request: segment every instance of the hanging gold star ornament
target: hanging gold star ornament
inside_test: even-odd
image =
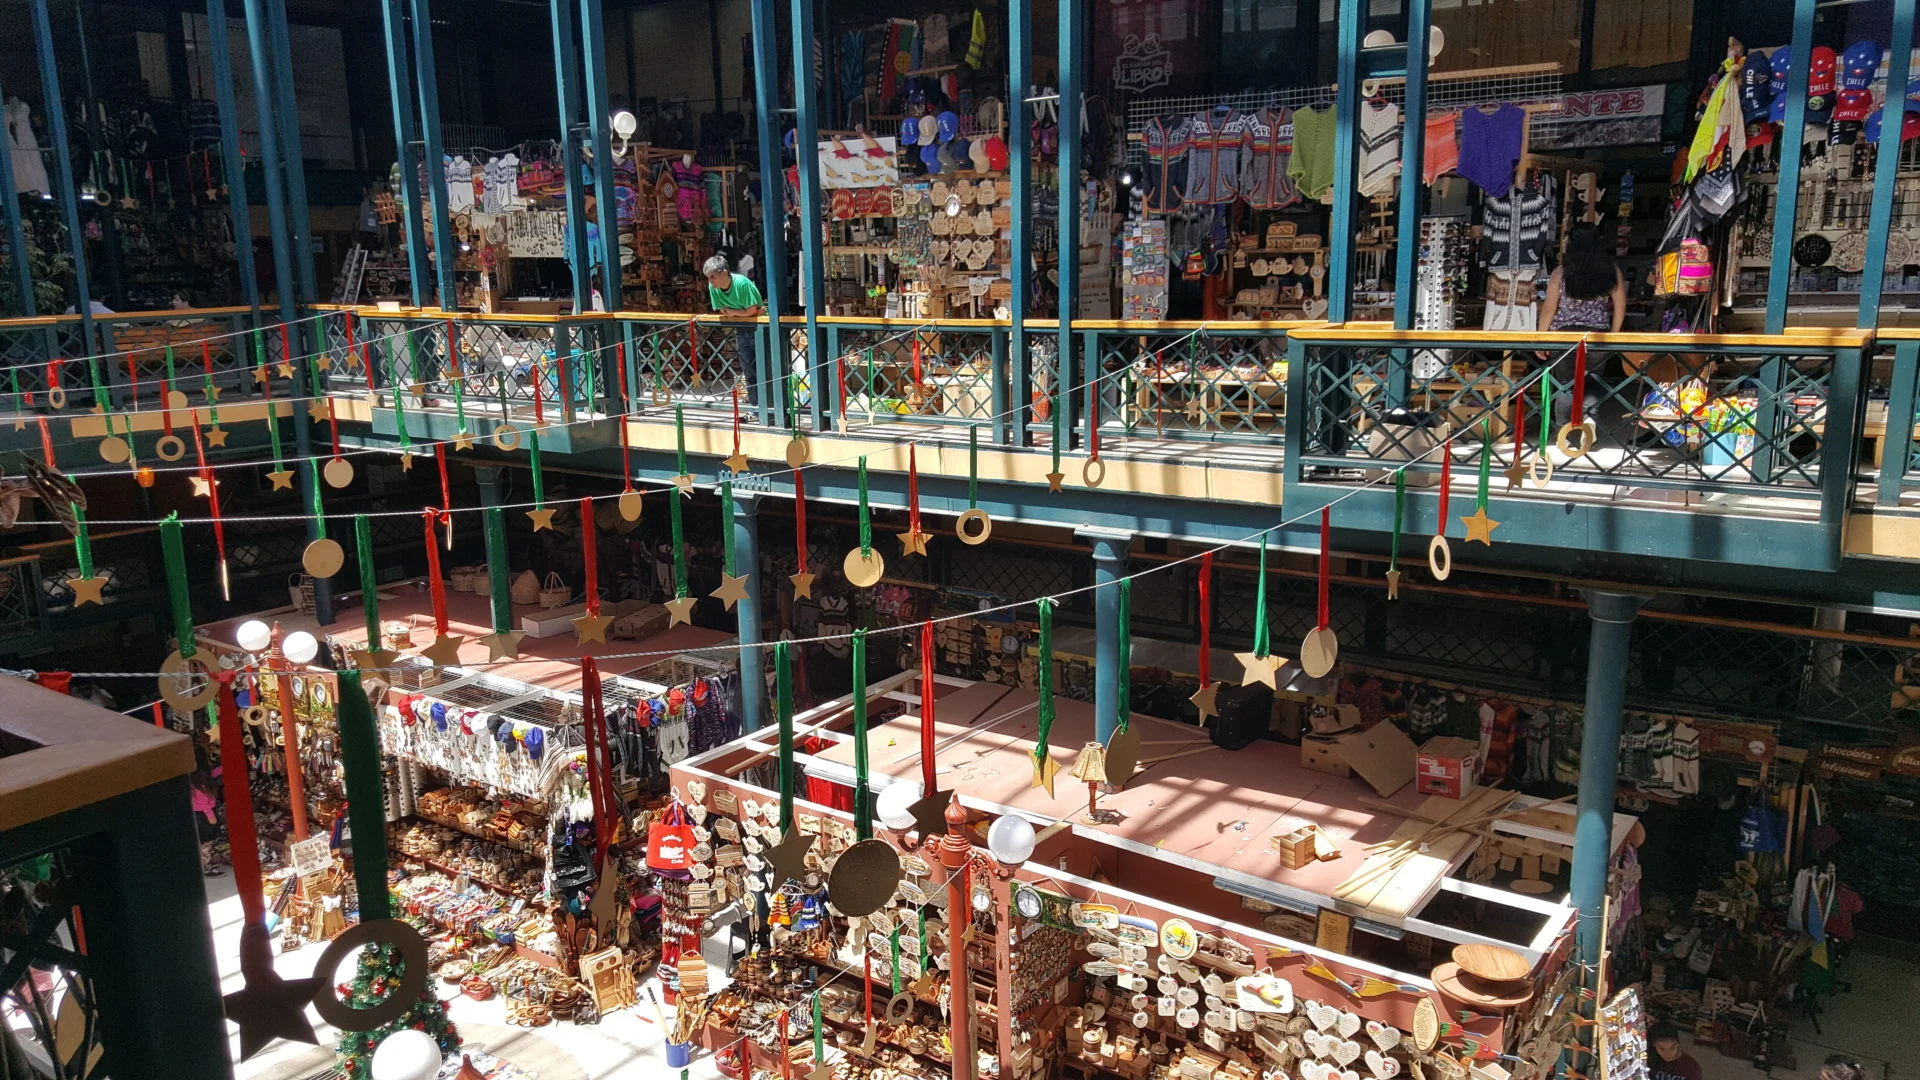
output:
[[[525,512],[533,524],[533,531],[552,530],[552,517],[556,511],[552,508],[538,508]]]
[[[1275,677],[1277,670],[1286,663],[1284,659],[1271,653],[1267,595],[1269,530],[1261,532],[1253,615],[1253,649],[1235,654],[1243,669],[1241,685],[1250,686],[1256,683],[1263,683],[1271,689],[1278,689]]]
[[[690,625],[690,614],[697,602],[695,598],[688,596],[683,596],[669,601],[664,605],[670,613],[670,621],[669,626],[685,624]]]
[[[205,400],[208,404],[217,404],[222,391],[220,387],[208,382],[203,389],[203,393]]]
[[[691,496],[695,478],[690,473],[680,473],[670,479],[681,494]]]
[[[1242,686],[1250,686],[1256,683],[1263,683],[1272,689],[1277,689],[1276,674],[1279,669],[1286,664],[1286,660],[1278,655],[1259,655],[1251,651],[1234,654],[1243,667]]]
[[[311,420],[316,423],[326,422],[328,418],[328,412],[326,399],[321,397],[310,398],[308,411]]]
[[[1399,596],[1398,590],[1403,573],[1397,569],[1391,569],[1386,572],[1385,577],[1387,584],[1386,598],[1390,600],[1397,600]]]
[[[1217,715],[1217,696],[1219,685],[1218,681],[1211,681],[1199,687],[1188,699],[1197,709],[1199,721],[1203,724],[1210,717]]]
[[[713,598],[722,600],[727,611],[732,611],[737,603],[748,598],[747,589],[748,575],[734,575],[723,573],[721,585],[709,595]]]
[[[1048,752],[1037,751],[1030,758],[1033,768],[1032,787],[1044,788],[1050,798],[1054,796],[1055,779],[1060,770],[1060,765]]]
[[[1491,455],[1491,436],[1490,421],[1483,419],[1481,426],[1482,437],[1476,493],[1476,507],[1473,514],[1460,519],[1466,530],[1467,542],[1479,542],[1489,547],[1491,543],[1491,533],[1500,523],[1487,516]]]
[[[228,434],[220,425],[215,424],[205,430],[206,441],[209,446],[216,447],[225,447],[227,440]]]
[[[475,436],[464,428],[461,428],[453,438],[454,445],[456,451],[469,451],[473,448],[475,441]]]
[[[401,460],[401,466],[404,471],[410,472],[413,466],[414,460],[414,456],[409,452],[403,451],[400,456]]]
[[[737,474],[746,472],[750,466],[748,457],[744,453],[737,452],[723,459],[723,465],[731,471]]]
[[[292,481],[295,475],[293,471],[281,468],[267,473],[268,478],[272,483],[271,490],[292,490]]]
[[[502,631],[477,639],[489,648],[489,661],[499,661],[505,659],[515,659],[519,657],[520,644],[527,633],[520,631]]]
[[[275,371],[278,376],[282,378],[291,379],[293,375],[293,369],[291,364],[283,360],[279,362],[275,365]]]
[[[218,481],[207,475],[196,475],[189,478],[192,486],[192,496],[197,497],[210,497],[212,493],[212,488]]]
[[[267,367],[263,364],[256,366],[253,371],[253,380],[256,385],[266,385],[269,377]]]
[[[271,939],[263,923],[252,922],[243,927],[240,951],[244,982],[242,988],[224,996],[224,1015],[239,1027],[240,1057],[243,1062],[277,1038],[317,1045],[318,1039],[305,1011],[320,980],[313,978],[284,980],[275,972],[271,952]]]
[[[916,528],[896,535],[901,545],[902,557],[915,554],[923,556],[927,555],[926,545],[929,538],[928,534]]]
[[[1488,517],[1484,506],[1476,508],[1474,515],[1460,517],[1461,521],[1466,530],[1466,541],[1471,542],[1479,542],[1490,547],[1491,541],[1491,533],[1501,523]]]
[[[89,577],[69,579],[67,583],[73,595],[75,608],[89,604],[102,605],[102,589],[110,582],[106,576],[96,575]]]
[[[789,575],[796,599],[804,599],[811,598],[811,591],[816,575],[810,572],[803,571]]]
[[[1050,492],[1063,492],[1064,473],[1057,470],[1046,474]]]
[[[594,642],[606,644],[605,632],[612,621],[614,617],[595,614],[584,614],[571,621],[576,633],[576,643],[582,645]]]
[[[353,650],[351,654],[351,661],[358,670],[378,670],[392,667],[400,657],[399,652],[383,649],[374,648]]]
[[[940,835],[946,832],[946,812],[954,797],[950,791],[936,789],[910,806],[910,812],[915,820],[915,829],[923,839]]]
[[[768,846],[764,858],[772,874],[772,886],[777,890],[789,880],[804,881],[807,873],[805,859],[817,840],[817,835],[792,827],[787,830],[778,843]]]
[[[466,640],[459,635],[442,634],[437,636],[432,644],[420,650],[418,655],[431,661],[434,665],[442,667],[456,666],[460,663],[459,650]]]

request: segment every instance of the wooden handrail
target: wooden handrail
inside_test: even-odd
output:
[[[0,832],[6,832],[193,772],[195,764],[192,742],[186,736],[126,717],[88,702],[12,677],[0,677],[0,736],[12,751],[0,757]]]

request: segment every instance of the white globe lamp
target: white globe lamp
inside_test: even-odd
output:
[[[286,636],[282,643],[282,653],[289,662],[296,665],[304,665],[313,661],[318,652],[318,643],[312,634],[304,631],[297,631]]]
[[[884,827],[890,830],[903,831],[913,828],[916,823],[911,806],[921,798],[919,785],[909,782],[901,781],[889,785],[880,792],[875,801],[875,813]]]
[[[1036,842],[1036,834],[1032,824],[1023,817],[1015,814],[1007,814],[997,818],[989,828],[987,837],[989,850],[996,862],[1008,867],[1016,867],[1023,864],[1032,856]]]
[[[255,653],[265,651],[271,643],[271,627],[265,622],[258,620],[251,620],[241,623],[235,634],[236,643],[242,650]]]
[[[402,1028],[387,1036],[375,1050],[370,1066],[371,1080],[434,1080],[441,1070],[443,1059],[441,1049],[434,1039],[425,1033],[411,1028]]]

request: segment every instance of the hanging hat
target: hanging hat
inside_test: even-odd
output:
[[[1088,741],[1083,747],[1074,765],[1071,775],[1085,783],[1106,783],[1106,749],[1099,741]]]
[[[1769,57],[1769,66],[1771,70],[1770,88],[1772,95],[1769,111],[1769,117],[1774,123],[1783,122],[1786,103],[1786,83],[1791,63],[1791,51],[1789,47],[1783,46],[1774,50]]]
[[[943,168],[939,155],[940,149],[936,143],[927,143],[922,145],[920,152],[920,157],[929,174],[938,174]]]
[[[899,145],[904,147],[917,145],[919,132],[919,123],[911,117],[902,118],[899,139]]]
[[[1772,73],[1767,56],[1757,51],[1750,51],[1747,55],[1739,74],[1739,93],[1743,116],[1748,123],[1764,120],[1768,114],[1774,95],[1771,85]]]
[[[493,738],[503,752],[510,750],[514,737],[512,727],[504,722],[493,730]]]
[[[694,680],[691,684],[691,695],[693,703],[697,706],[705,704],[712,691],[708,680],[703,678]]]
[[[918,120],[918,144],[924,147],[935,143],[938,139],[939,128],[937,119],[931,115],[922,115]]]
[[[541,760],[544,749],[544,730],[538,727],[531,727],[524,736],[523,743],[529,758],[536,763]]]
[[[978,172],[990,171],[990,165],[987,150],[987,139],[974,139],[970,144],[968,150],[969,159],[974,170]]]
[[[1813,48],[1811,55],[1805,119],[1808,124],[1825,124],[1831,119],[1835,103],[1836,72],[1838,59],[1833,50],[1824,45]]]
[[[1002,171],[1008,167],[1008,149],[1003,139],[999,135],[987,138],[985,151],[990,171]]]
[[[430,713],[436,731],[443,732],[447,731],[447,707],[443,702],[435,701],[430,705]]]
[[[687,701],[687,693],[684,687],[674,687],[668,690],[666,700],[670,716],[685,709]]]
[[[1848,46],[1841,57],[1840,87],[1846,90],[1864,90],[1868,88],[1879,66],[1882,51],[1876,42],[1869,41],[1859,41]]]
[[[938,140],[943,143],[952,141],[959,133],[959,119],[956,113],[949,111],[941,111],[937,119],[937,130]]]

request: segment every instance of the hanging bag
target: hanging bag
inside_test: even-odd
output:
[[[683,872],[688,870],[691,860],[690,853],[695,844],[691,826],[687,821],[684,808],[676,801],[664,817],[648,827],[647,864],[649,868],[658,871]]]
[[[551,610],[565,605],[572,598],[572,591],[565,584],[557,572],[550,571],[547,575],[543,587],[539,590],[538,598],[540,605],[545,609]]]
[[[1739,825],[1738,842],[1741,851],[1756,853],[1781,853],[1784,847],[1778,815],[1768,804],[1764,791],[1757,789]]]

